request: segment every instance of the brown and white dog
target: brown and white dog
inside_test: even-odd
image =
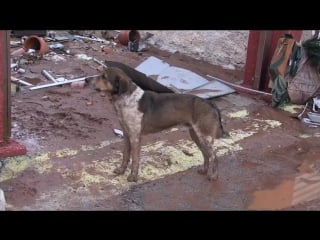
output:
[[[123,174],[127,168],[131,154],[132,160],[131,173],[127,179],[130,183],[137,181],[138,175],[141,147],[140,142],[142,134],[154,133],[178,125],[184,125],[189,127],[189,132],[192,139],[201,150],[204,160],[203,168],[199,170],[199,174],[207,174],[208,180],[216,180],[218,176],[218,164],[213,147],[214,139],[227,135],[222,126],[220,112],[213,102],[191,95],[186,94],[164,93],[156,93],[152,91],[145,91],[135,84],[132,80],[124,71],[119,68],[113,67],[106,68],[101,76],[90,81],[90,85],[100,92],[104,96],[109,95],[119,119],[124,135],[124,142],[123,159],[120,167],[115,169],[114,173],[119,174]]]

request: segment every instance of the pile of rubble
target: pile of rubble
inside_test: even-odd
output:
[[[69,62],[71,58],[81,60],[94,62],[98,64],[98,65],[92,69],[99,70],[98,66],[104,65],[100,61],[94,58],[76,50],[77,46],[83,44],[85,48],[88,48],[85,43],[93,44],[92,48],[97,47],[98,44],[99,49],[94,49],[108,53],[111,53],[113,48],[118,44],[115,37],[111,38],[109,33],[108,39],[95,37],[96,36],[90,34],[83,35],[73,34],[72,31],[68,32],[61,32],[47,31],[45,36],[32,35],[20,37],[10,41],[11,53],[11,81],[18,86],[22,85],[30,87],[30,90],[72,83],[72,86],[84,86],[84,79],[96,76],[96,75],[75,76],[72,74],[68,76],[63,74],[56,73],[51,70],[41,69],[41,73],[44,78],[40,78],[32,77],[33,73],[37,73],[39,71],[33,71],[29,67],[37,62],[38,64],[42,61],[50,61],[55,64],[58,62]],[[45,82],[49,81],[49,83],[43,84],[43,80]],[[70,42],[76,43],[70,46]],[[26,68],[30,69],[28,73]],[[17,35],[12,36],[17,37]]]

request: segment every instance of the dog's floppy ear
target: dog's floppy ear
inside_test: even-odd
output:
[[[116,76],[116,81],[115,79],[117,94],[119,95],[123,94],[129,91],[130,89],[130,80],[125,77],[121,76],[117,75],[119,76]]]
[[[133,82],[128,76],[124,76],[118,75],[115,80],[116,89],[116,93],[119,95],[126,93],[130,93],[131,94],[136,88],[137,87]]]
[[[131,93],[135,90],[136,86],[132,81],[130,77],[124,73],[121,69],[109,67],[105,72],[104,74],[104,78],[112,85],[112,93],[116,95],[121,95],[127,93]]]

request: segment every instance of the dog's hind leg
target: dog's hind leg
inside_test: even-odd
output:
[[[139,168],[140,154],[141,147],[140,142],[140,137],[133,137],[135,138],[130,138],[130,145],[132,157],[132,161],[131,172],[127,179],[130,182],[135,182],[137,181]]]
[[[130,158],[130,154],[131,150],[129,138],[126,132],[124,130],[124,142],[123,159],[120,167],[116,168],[114,171],[114,173],[119,174],[124,174],[124,173],[127,168]]]
[[[201,151],[204,159],[204,163],[203,167],[198,170],[198,173],[201,174],[207,174],[207,173],[209,166],[209,156],[203,145],[204,144],[201,144],[199,139],[197,135],[193,129],[191,128],[190,127],[189,132],[191,138],[196,144]]]
[[[211,155],[209,159],[209,167],[208,171],[207,176],[210,181],[213,181],[218,179],[218,160],[217,158],[214,150],[212,150]],[[213,142],[212,145],[213,147]]]
[[[206,135],[201,134],[201,132],[196,129],[190,129],[189,131],[191,137],[197,145],[201,151],[204,159],[204,164],[202,169],[201,169],[197,171],[201,174],[207,174],[208,179],[211,180],[216,180],[218,177],[218,161],[215,154],[214,147],[214,137]]]

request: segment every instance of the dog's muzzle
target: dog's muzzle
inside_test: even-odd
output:
[[[96,78],[87,78],[86,80],[85,78],[86,85],[91,89],[99,91],[101,89],[98,89],[95,85]]]

